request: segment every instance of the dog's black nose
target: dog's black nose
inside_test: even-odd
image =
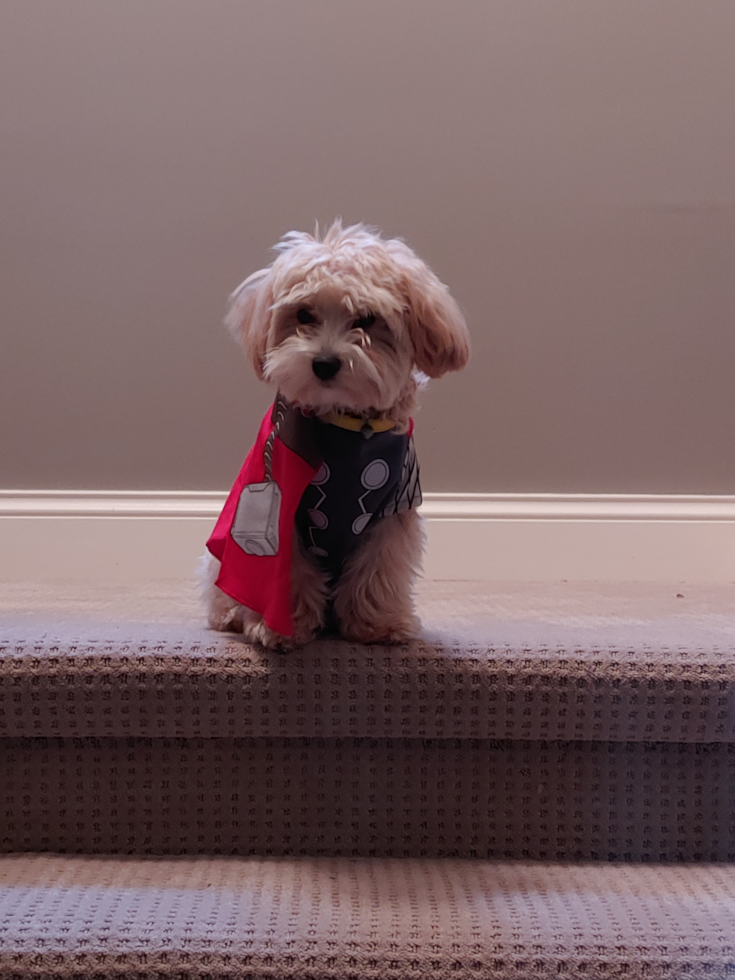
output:
[[[340,359],[336,357],[317,357],[313,359],[312,366],[314,374],[322,381],[327,381],[334,377],[340,369],[341,365]]]

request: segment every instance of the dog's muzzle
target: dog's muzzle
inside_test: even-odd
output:
[[[315,375],[322,381],[327,381],[333,378],[338,372],[341,366],[341,362],[339,358],[335,357],[326,358],[318,357],[313,359],[312,368]]]

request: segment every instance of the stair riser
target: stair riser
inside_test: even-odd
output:
[[[379,739],[3,739],[0,743],[0,850],[147,853],[203,853],[493,857],[549,860],[716,861],[735,860],[735,745]]]
[[[183,640],[158,639],[65,641],[0,638],[0,737],[175,737],[226,738],[294,737],[443,738],[694,743],[735,742],[735,649],[651,646],[639,651],[622,645],[579,647],[549,643],[484,645],[458,641],[456,645],[419,640],[397,647],[371,647],[325,639],[286,656],[256,649],[234,636],[195,631]]]

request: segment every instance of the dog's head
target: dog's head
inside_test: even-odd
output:
[[[462,314],[447,289],[407,245],[398,239],[386,240],[362,224],[346,228],[336,221],[323,237],[290,231],[276,247],[278,255],[270,267],[252,274],[233,294],[225,324],[249,353],[258,376],[275,385],[289,401],[321,414],[335,410],[360,414],[389,412],[402,405],[410,410],[419,372],[434,378],[465,366],[469,352],[467,328]]]

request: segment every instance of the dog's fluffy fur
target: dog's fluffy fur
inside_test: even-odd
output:
[[[233,294],[225,324],[249,355],[258,377],[275,386],[288,400],[320,417],[335,412],[395,421],[397,433],[407,431],[419,389],[426,380],[463,367],[469,355],[467,326],[447,288],[401,239],[386,240],[363,224],[345,228],[336,221],[323,237],[290,231],[275,248],[279,255],[270,266],[249,276]],[[288,640],[270,631],[258,614],[238,604],[215,587],[220,562],[208,555],[201,579],[211,628],[242,631],[249,639],[273,648],[305,644],[325,623],[325,610],[330,599],[342,636],[361,642],[402,641],[414,633],[418,625],[413,606],[412,588],[421,560],[423,537],[418,512],[411,510],[381,518],[366,532],[336,583],[329,587],[325,573],[311,563],[296,534],[293,551],[292,594],[294,637]],[[314,360],[330,360],[340,366],[332,378],[320,379],[315,372]]]

